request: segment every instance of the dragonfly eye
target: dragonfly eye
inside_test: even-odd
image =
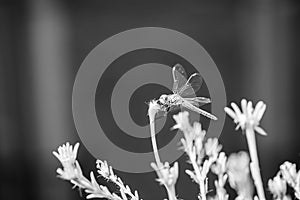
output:
[[[162,100],[160,99],[156,102],[161,106],[164,104],[160,101]]]
[[[168,98],[168,96],[167,95],[163,95],[163,98],[166,102]]]
[[[164,93],[163,95],[160,96],[160,100],[165,101],[166,101],[167,97]]]

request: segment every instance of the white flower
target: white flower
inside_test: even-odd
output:
[[[75,163],[76,158],[77,156],[77,152],[79,147],[79,143],[76,143],[74,147],[67,142],[68,143],[64,144],[58,148],[58,152],[53,151],[53,155],[58,158],[60,162],[61,162],[63,166],[71,163]]]
[[[297,174],[296,183],[294,190],[295,190],[295,197],[298,199],[300,199],[300,169]]]
[[[252,181],[251,181],[249,165],[250,159],[247,153],[242,151],[238,153],[234,153],[229,156],[227,163],[227,172],[229,180],[230,186],[236,190],[238,194],[239,197],[243,197],[243,199],[252,199],[253,189]]]
[[[103,161],[99,160],[96,161],[97,165],[95,166],[100,170],[96,171],[103,177],[107,179],[108,179],[113,182],[117,182],[118,181],[118,177],[114,174],[112,167],[108,165],[107,161]]]
[[[123,200],[127,200],[127,197],[125,196],[129,195],[131,198],[131,200],[137,200],[139,199],[137,191],[136,190],[133,194],[129,186],[124,184],[120,177],[119,177],[116,175],[115,175],[112,167],[108,165],[107,161],[96,160],[96,166],[98,169],[98,171],[97,171],[101,176],[117,185],[121,194],[121,196]],[[100,186],[101,190],[103,190],[105,194],[109,196],[108,190],[106,187],[102,186]],[[109,198],[114,200],[118,199],[119,200],[120,198],[113,193],[113,198]],[[92,195],[88,197],[93,199],[93,195]],[[98,198],[102,195],[103,191],[98,197]],[[93,180],[91,176],[91,178],[93,184]]]
[[[220,152],[215,164],[211,167],[213,173],[215,173],[217,175],[223,175],[226,171],[226,166],[227,158],[224,152]]]
[[[151,163],[152,168],[155,170],[159,178],[158,179],[159,182],[169,188],[174,187],[176,183],[178,176],[179,173],[178,164],[176,161],[173,166],[174,167],[170,167],[169,163],[167,162],[166,161],[164,165],[158,165],[154,163]]]
[[[173,129],[178,129],[182,131],[185,137],[181,139],[181,143],[183,144],[183,148],[191,160],[195,160],[196,161],[198,165],[200,165],[204,156],[203,141],[206,134],[206,131],[202,129],[202,125],[198,122],[194,122],[192,126],[189,121],[189,112],[185,111],[177,114],[178,115],[173,115],[174,120],[175,119],[176,123],[177,124],[173,126]]]
[[[218,143],[218,139],[216,138],[209,138],[205,144],[205,149],[206,155],[213,158],[213,160],[216,160],[220,151],[222,148],[222,146]]]
[[[58,152],[53,151],[53,155],[60,161],[63,167],[63,169],[59,168],[58,167],[57,172],[61,178],[68,180],[71,180],[77,177],[82,176],[82,172],[78,162],[76,161],[77,153],[79,147],[79,143],[77,143],[74,147],[67,142],[68,143],[64,144],[58,148]]]
[[[78,162],[79,161],[75,161],[75,163],[71,165],[66,165],[66,166],[62,168],[64,169],[59,168],[55,171],[59,174],[59,177],[66,180],[70,180],[72,183],[72,180],[83,176],[81,168]]]
[[[273,181],[271,178],[268,182],[268,186],[270,191],[273,195],[275,199],[280,198],[278,199],[282,199],[283,196],[285,196],[287,188],[286,181],[280,177],[279,173],[278,175],[276,175],[273,179]]]
[[[287,161],[280,166],[280,171],[282,175],[282,177],[288,184],[290,186],[294,189],[296,199],[300,199],[300,169],[297,173],[296,166],[296,164],[293,164]]]
[[[203,141],[206,134],[206,131],[202,129],[202,127],[200,123],[198,122],[194,122],[192,130],[190,136],[191,134],[192,138],[194,141],[195,151],[196,149],[197,154],[200,154],[202,150],[203,146]]]
[[[229,196],[227,193],[225,188],[224,187],[228,178],[228,176],[226,173],[226,164],[227,158],[224,152],[220,152],[216,161],[211,167],[211,171],[215,174],[217,175],[218,179],[214,181],[214,182],[216,189],[216,199],[223,200],[228,200]]]
[[[225,112],[232,118],[237,125],[236,129],[240,128],[243,130],[247,129],[251,129],[254,130],[262,135],[267,135],[267,133],[260,127],[259,126],[260,121],[266,109],[266,104],[265,104],[261,101],[259,101],[256,105],[254,109],[251,101],[247,102],[244,98],[241,102],[241,104],[242,112],[239,108],[235,103],[231,103],[231,105],[232,109],[227,107],[224,108]]]
[[[174,120],[176,121],[176,125],[173,126],[173,129],[179,129],[184,132],[184,133],[189,132],[193,129],[192,128],[189,122],[189,117],[188,119],[189,113],[186,111],[182,112],[181,112],[176,115],[173,115]],[[201,130],[201,127],[200,128]]]
[[[90,172],[91,184],[91,188],[86,189],[85,192],[89,194],[87,196],[86,198],[88,199],[95,198],[99,198],[116,199],[120,200],[122,199],[117,196],[112,196],[115,195],[111,193],[106,186],[99,185],[96,180],[94,175],[93,172]],[[114,197],[116,198],[113,198]]]
[[[195,149],[198,154],[202,149],[203,141],[206,131],[202,129],[202,127],[200,123],[198,122],[194,122],[192,127],[189,121],[189,113],[186,111],[183,112],[181,112],[176,115],[173,115],[173,117],[176,122],[176,123],[173,127],[173,129],[178,129],[182,131],[184,135],[184,139],[183,143],[185,150],[190,150],[186,148],[192,148],[192,146],[195,146]],[[188,145],[190,146],[185,146]]]
[[[280,167],[280,171],[282,175],[284,180],[286,180],[287,183],[293,187],[296,185],[297,173],[296,169],[296,165],[291,163],[287,161],[283,163]]]

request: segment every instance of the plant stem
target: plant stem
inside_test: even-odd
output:
[[[158,152],[157,144],[155,134],[155,116],[157,112],[157,111],[153,109],[156,109],[150,106],[148,112],[150,122],[150,126],[151,138],[153,151],[156,163],[158,167],[162,166]]]
[[[206,186],[205,182],[207,181],[203,180],[200,180],[200,190],[201,200],[206,200]]]
[[[251,159],[250,168],[252,176],[254,180],[254,184],[255,184],[258,196],[260,200],[265,200],[265,196],[263,186],[262,180],[260,172],[258,156],[257,151],[255,135],[254,130],[251,128],[247,128],[246,131],[246,136]]]
[[[164,166],[163,163],[161,163],[158,151],[156,139],[155,134],[155,116],[159,109],[155,103],[153,102],[151,102],[149,106],[148,113],[149,118],[150,122],[150,126],[151,138],[152,146],[156,164],[157,166],[157,173],[163,175],[163,173],[162,171]],[[175,187],[173,184],[169,185],[166,183],[162,184],[164,185],[167,191],[168,197],[169,200],[177,200],[176,196]]]
[[[169,187],[165,186],[168,194],[168,199],[171,200],[177,200],[175,195],[173,195],[177,192],[175,192],[175,188],[174,185],[171,187]]]
[[[199,166],[197,164],[195,159],[192,159],[196,157],[194,156],[190,154],[189,153],[190,160],[196,174],[196,176],[199,182],[199,186],[200,192],[201,200],[206,200],[206,192],[205,177],[203,178],[201,174]]]

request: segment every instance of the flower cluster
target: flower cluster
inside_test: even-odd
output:
[[[234,153],[229,156],[227,163],[227,174],[228,172],[230,186],[236,190],[238,195],[238,199],[252,199],[253,197],[253,186],[250,174],[249,163],[250,163],[250,159],[247,153],[243,151],[242,151],[238,153]]]
[[[159,164],[155,163],[151,163],[151,167],[155,170],[158,176],[158,178],[157,180],[160,184],[164,185],[168,193],[169,200],[176,200],[177,198],[176,199],[175,185],[177,181],[179,172],[178,162],[175,162],[172,168],[167,161],[164,164],[160,163]]]
[[[265,104],[261,101],[259,101],[256,105],[254,109],[251,101],[247,102],[244,98],[241,102],[241,106],[242,110],[240,110],[238,106],[233,102],[231,103],[232,109],[227,107],[224,108],[225,112],[232,118],[237,125],[236,129],[242,128],[240,129],[244,130],[247,129],[251,129],[256,131],[260,134],[263,135],[267,135],[267,133],[260,127],[259,126],[260,121],[266,109],[266,104]]]
[[[224,108],[225,112],[231,117],[233,118],[234,122],[238,124],[236,130],[240,128],[245,131],[251,160],[250,167],[251,175],[252,175],[259,199],[261,200],[265,200],[265,196],[263,186],[260,170],[257,150],[256,143],[255,135],[254,131],[255,131],[262,135],[267,135],[265,131],[259,126],[260,121],[266,109],[266,105],[261,101],[258,102],[254,109],[251,101],[246,101],[244,98],[241,102],[242,112],[235,103],[231,103],[233,110],[227,107]]]
[[[87,199],[96,198],[104,198],[112,200],[128,200],[127,195],[129,195],[131,200],[139,200],[139,196],[136,190],[134,194],[131,193],[129,186],[125,186],[120,178],[115,175],[114,174],[111,166],[108,166],[106,161],[103,162],[99,160],[97,161],[98,173],[105,178],[113,182],[119,186],[120,190],[121,196],[111,192],[109,190],[106,186],[99,185],[96,180],[93,172],[90,172],[90,180],[89,180],[83,176],[81,168],[78,161],[76,159],[79,146],[78,142],[74,147],[67,142],[58,148],[58,152],[53,151],[53,155],[62,163],[63,169],[59,168],[58,167],[57,172],[60,178],[70,181],[75,187],[79,187],[79,189],[83,189],[88,195],[86,197]]]
[[[278,173],[274,178],[269,180],[268,183],[268,187],[270,191],[273,195],[273,198],[279,200],[288,199],[287,195],[286,197],[287,186],[286,182],[282,177],[280,173]]]
[[[131,200],[139,200],[139,196],[137,191],[136,190],[133,194],[129,186],[124,184],[122,180],[116,175],[115,175],[113,170],[111,166],[108,165],[106,161],[97,160],[96,163],[97,163],[96,167],[98,168],[97,172],[104,178],[107,180],[112,182],[118,186],[121,194],[122,199],[127,200],[127,196],[129,196]]]
[[[54,151],[53,154],[61,163],[63,168],[59,168],[55,171],[57,172],[59,177],[65,180],[69,181],[76,186],[80,188],[85,188],[90,185],[89,184],[90,182],[83,176],[81,168],[78,161],[76,160],[78,148],[79,148],[79,143],[76,143],[74,147],[67,142],[67,143],[59,147],[57,152]]]
[[[211,169],[212,172],[217,175],[218,178],[214,183],[216,190],[216,197],[213,199],[224,200],[228,200],[229,196],[224,188],[228,178],[227,170],[226,166],[227,158],[224,152],[220,152],[216,161],[212,166]]]
[[[192,180],[196,182],[199,186],[200,193],[199,196],[202,200],[205,200],[208,190],[208,182],[207,175],[210,170],[212,166],[218,159],[220,151],[222,147],[218,142],[217,138],[209,138],[204,144],[204,137],[206,133],[202,128],[200,122],[194,122],[192,126],[189,122],[188,113],[185,111],[173,116],[174,120],[176,121],[176,125],[172,128],[181,130],[185,136],[181,140],[183,147],[183,149],[188,156],[189,160],[193,167],[193,171],[189,170],[186,170],[186,173],[190,176]],[[222,177],[225,182],[226,177]],[[224,186],[225,183],[220,185]],[[207,157],[207,159],[203,158]]]
[[[247,101],[243,99],[241,102],[241,110],[235,103],[231,103],[231,108],[225,108],[225,112],[232,118],[237,125],[237,129],[241,128],[246,136],[248,144],[249,154],[243,151],[231,154],[228,158],[225,153],[221,151],[222,147],[217,138],[205,138],[206,133],[199,122],[189,123],[189,113],[185,111],[173,116],[176,123],[172,129],[179,129],[183,134],[181,141],[183,150],[188,156],[189,162],[192,166],[192,170],[184,170],[195,183],[199,185],[199,199],[204,200],[208,199],[213,200],[228,200],[229,196],[225,189],[226,181],[237,192],[237,200],[265,200],[264,191],[260,173],[255,136],[255,132],[263,135],[267,135],[265,131],[259,126],[261,120],[266,109],[266,105],[262,102],[258,102],[254,109],[251,101]],[[115,184],[119,190],[118,193],[113,193],[105,186],[98,184],[93,172],[90,172],[90,179],[84,177],[81,168],[77,160],[78,142],[74,147],[68,143],[59,147],[53,154],[62,164],[62,168],[57,169],[58,177],[71,182],[75,186],[83,190],[87,193],[86,199],[95,198],[103,198],[113,200],[139,200],[139,196],[137,191],[132,192],[130,188],[115,174],[112,167],[105,161],[96,160],[97,173],[106,180]],[[155,136],[155,115],[163,108],[155,101],[151,101],[149,105],[149,116],[150,122],[151,138],[155,160],[151,165],[156,172],[158,177],[158,182],[164,186],[168,194],[168,200],[177,200],[175,188],[179,172],[179,166],[176,161],[172,166],[167,162],[161,163],[159,156]],[[284,162],[280,167],[279,171],[274,178],[268,181],[268,188],[274,199],[279,200],[291,200],[291,198],[287,193],[289,185],[294,191],[294,196],[300,200],[300,170],[296,171],[296,165],[289,162]],[[214,173],[217,178],[214,182],[216,192],[215,196],[211,197],[207,194],[209,190],[208,185],[208,172]]]
[[[285,195],[286,191],[286,184],[287,184],[292,188],[294,189],[295,198],[300,199],[300,169],[297,173],[296,166],[296,165],[286,161],[280,166],[280,170],[273,180],[269,180],[268,185],[270,190],[275,198],[283,199],[283,198],[287,196]]]

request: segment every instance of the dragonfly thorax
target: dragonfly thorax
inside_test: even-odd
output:
[[[169,95],[163,94],[162,94],[159,99],[159,102],[162,104],[167,104],[169,101]]]
[[[159,99],[159,103],[163,105],[168,105],[170,106],[176,104],[176,101],[177,103],[179,99],[180,99],[178,95],[174,94],[166,95],[167,94],[162,94]]]

